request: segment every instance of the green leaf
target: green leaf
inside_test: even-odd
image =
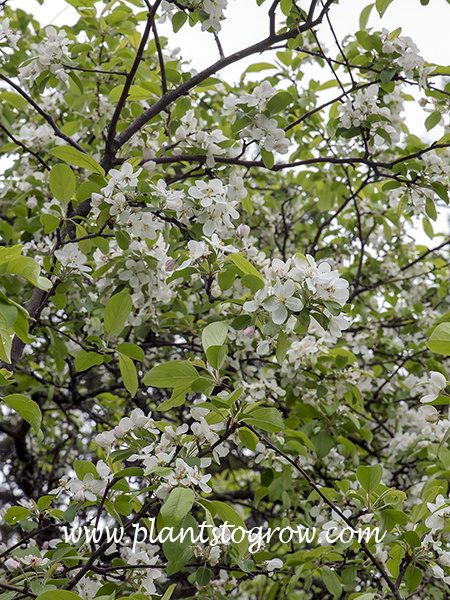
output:
[[[1,299],[0,300],[0,312],[3,316],[5,320],[5,327],[8,329],[12,327],[16,323],[19,313],[17,307],[16,307]]]
[[[106,305],[105,312],[104,324],[103,328],[105,333],[108,337],[121,332],[132,309],[133,305],[130,294],[125,292],[121,292],[116,294],[109,299]]]
[[[208,568],[204,566],[198,569],[196,573],[196,582],[197,582],[199,586],[207,586],[211,580],[212,576],[212,571]]]
[[[324,582],[327,589],[333,596],[334,600],[340,597],[342,593],[342,586],[339,578],[335,572],[329,566],[324,566],[322,569],[322,577]]]
[[[258,270],[245,258],[240,254],[234,254],[230,256],[230,257],[233,262],[241,271],[247,275],[251,275],[256,277],[260,279],[265,286],[264,280]]]
[[[249,429],[245,427],[240,427],[238,430],[238,434],[241,441],[244,445],[252,451],[255,451],[258,440],[257,436]]]
[[[276,351],[276,357],[278,364],[282,365],[283,362],[286,356],[287,352],[288,345],[287,344],[287,338],[286,334],[282,331],[281,331],[278,336]]]
[[[214,517],[214,509],[223,522],[228,521],[229,524],[234,525],[235,528],[240,527],[246,530],[246,526],[243,520],[239,515],[232,507],[225,503],[220,501],[208,502],[208,507],[212,506],[211,511]],[[247,551],[248,545],[248,537],[246,534],[240,542],[236,542],[232,541],[231,544],[238,549],[239,553],[242,555]],[[242,538],[241,532],[235,536],[238,541]],[[232,528],[230,532],[234,532]]]
[[[246,69],[245,73],[256,72],[260,72],[264,70],[274,69],[278,68],[274,65],[269,63],[261,62],[263,63],[256,63],[251,65]]]
[[[184,11],[180,11],[176,13],[175,13],[172,18],[172,22],[173,32],[176,33],[180,30],[186,21],[187,19],[187,15]]]
[[[357,476],[358,480],[363,488],[369,495],[376,490],[378,486],[381,481],[383,473],[383,468],[380,464],[376,464],[369,467],[361,465],[357,469]]]
[[[359,21],[359,26],[361,31],[362,30],[366,28],[368,20],[370,16],[370,14],[374,6],[374,4],[369,4],[369,5],[365,7],[361,13]]]
[[[54,590],[45,592],[39,595],[36,600],[83,600],[80,596],[72,592],[58,589],[59,590]]]
[[[193,547],[191,539],[195,539],[198,534],[198,530],[197,523],[192,515],[186,515],[180,522],[173,532],[173,540],[182,532],[186,533],[183,540],[179,539],[175,542],[167,541],[163,543],[163,551],[168,561],[166,569],[168,577],[180,571],[193,555]],[[192,537],[189,529],[192,528]]]
[[[4,516],[4,520],[11,525],[15,525],[18,522],[30,516],[30,512],[27,508],[19,506],[13,506],[8,509]]]
[[[91,474],[97,477],[97,473],[96,468],[92,462],[85,460],[81,460],[75,459],[74,464],[74,469],[78,479],[82,481],[87,474]]]
[[[145,353],[140,347],[135,344],[127,342],[123,342],[117,346],[116,351],[135,360],[139,361],[143,361],[145,357]]]
[[[241,421],[245,419],[245,422],[271,433],[276,433],[284,429],[284,423],[279,411],[273,407],[269,408],[259,408],[259,407],[249,412],[244,414],[243,413]]]
[[[443,448],[450,436],[450,426],[446,431],[440,442],[437,452],[437,456],[440,460]]]
[[[3,399],[11,408],[21,415],[23,419],[31,425],[36,434],[39,433],[41,424],[42,416],[40,408],[33,400],[22,394],[12,394],[4,397]]]
[[[40,269],[39,265],[30,257],[19,256],[9,261],[7,269],[7,273],[15,274],[20,276],[31,282],[33,285],[37,286]]]
[[[102,354],[95,352],[89,352],[82,349],[77,355],[75,359],[75,369],[79,372],[84,371],[93,366],[96,366],[102,364],[104,360],[104,358]]]
[[[194,491],[192,489],[184,487],[177,487],[170,492],[169,496],[161,508],[160,512],[164,525],[167,526],[176,527],[192,508],[195,497]]]
[[[184,361],[172,361],[153,367],[144,377],[143,381],[145,385],[160,388],[179,388],[185,386],[190,386],[194,380],[198,378],[198,371],[191,365]]]
[[[285,91],[281,91],[271,98],[266,106],[266,110],[272,115],[278,114],[278,113],[282,112],[285,108],[293,103],[293,97],[289,92]]]
[[[440,323],[434,330],[426,346],[434,353],[450,356],[450,323]]]
[[[395,74],[397,69],[395,68],[389,68],[391,69],[386,69],[381,72],[380,77],[381,81],[385,84],[387,84],[391,81]]]
[[[261,148],[261,155],[264,165],[267,169],[272,169],[274,165],[274,156],[273,152],[268,151],[263,148]]]
[[[223,346],[227,340],[228,336],[228,329],[229,325],[228,321],[217,321],[212,323],[211,323],[205,327],[202,333],[202,345],[205,352],[212,346]]]
[[[223,346],[210,346],[206,352],[206,356],[209,363],[214,369],[220,369],[223,365],[228,354],[228,349],[227,344]],[[195,391],[201,391],[199,390],[192,390]]]
[[[64,161],[70,164],[84,168],[90,171],[104,176],[106,171],[99,165],[95,159],[71,146],[58,146],[50,151],[51,154]]]
[[[168,587],[165,592],[161,599],[162,600],[170,600],[177,585],[178,584],[174,583]],[[169,565],[167,565],[167,574],[169,577],[171,573],[169,573]]]
[[[242,284],[250,289],[251,291],[256,292],[264,287],[264,283],[261,278],[254,275],[245,275],[241,280]]]
[[[119,367],[120,371],[125,387],[132,397],[134,397],[137,391],[138,387],[138,379],[137,375],[136,368],[132,360],[127,356],[119,352]]]
[[[393,0],[376,0],[376,7],[379,13],[380,17],[382,17]]]
[[[53,166],[50,172],[49,182],[51,191],[55,198],[65,205],[67,205],[72,198],[76,188],[76,179],[72,170],[68,165],[62,164],[58,164]]]
[[[440,121],[442,116],[440,112],[441,111],[435,111],[432,113],[426,118],[425,123],[426,130],[429,131],[439,124]]]
[[[428,217],[434,221],[436,221],[437,217],[437,213],[434,201],[431,198],[427,198],[426,202],[426,206],[425,210]]]

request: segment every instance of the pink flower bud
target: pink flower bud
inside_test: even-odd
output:
[[[237,231],[237,235],[244,238],[245,237],[247,237],[250,233],[250,227],[247,225],[242,224],[238,226]]]
[[[115,437],[118,439],[122,438],[124,435],[124,431],[121,426],[116,426],[113,431]]]
[[[42,549],[45,550],[47,550],[49,547],[49,543],[48,541],[44,541],[42,545]]]
[[[255,334],[255,329],[253,326],[249,326],[243,330],[242,335],[249,338],[253,338]]]
[[[56,567],[55,572],[60,573],[64,572],[64,566],[62,565],[58,565],[60,566]]]
[[[20,567],[20,563],[16,560],[13,558],[9,558],[4,563],[8,570],[13,571]]]
[[[176,265],[176,261],[173,259],[171,258],[167,260],[165,264],[165,267],[167,271],[172,271],[174,270]]]

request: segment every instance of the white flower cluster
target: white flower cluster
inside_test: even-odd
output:
[[[399,142],[400,138],[399,134],[391,122],[391,110],[387,107],[379,107],[379,102],[378,98],[379,86],[376,84],[372,84],[364,90],[359,90],[353,99],[347,97],[345,103],[338,107],[338,110],[341,114],[339,118],[339,126],[348,129],[354,127],[358,127],[372,116],[377,116],[378,120],[370,122],[370,133],[373,137],[373,142],[376,147],[379,147],[386,143],[385,138],[378,132],[383,129],[389,136],[391,141],[391,145]]]
[[[272,321],[277,325],[281,325],[285,323],[289,315],[289,311],[297,312],[302,310],[306,302],[312,299],[336,302],[342,306],[346,303],[349,296],[348,281],[340,277],[338,270],[332,270],[329,262],[322,262],[319,266],[311,255],[291,257],[285,262],[279,259],[273,259],[270,269],[267,274],[268,278],[272,280],[276,279],[275,286],[269,285],[256,292],[254,300],[245,302],[243,306],[244,311],[252,313],[261,308],[269,312]],[[337,337],[341,336],[341,330],[348,328],[348,323],[344,316],[332,316],[327,309],[323,309],[325,314],[330,320],[329,327],[331,333]],[[312,318],[320,329],[320,325]],[[286,283],[281,283],[283,278]]]
[[[54,75],[62,82],[66,82],[69,76],[64,70],[62,62],[63,57],[67,54],[69,45],[74,41],[67,39],[67,32],[61,29],[58,33],[53,26],[48,26],[45,30],[48,38],[44,44],[37,46],[38,56],[19,70],[19,76],[24,79],[30,79],[31,84],[42,72],[49,71]]]
[[[436,195],[434,190],[429,187],[425,187],[426,184],[435,182],[440,183],[446,187],[448,186],[448,182],[450,175],[450,167],[447,161],[446,161],[434,151],[422,155],[421,159],[423,163],[422,180],[426,181],[425,185],[408,186],[405,190],[394,190],[391,194],[392,198],[398,201],[400,194],[405,192],[406,203],[405,212],[409,212],[415,215],[425,214],[426,210],[427,201],[436,201]]]
[[[102,498],[107,485],[111,478],[111,472],[109,467],[103,460],[99,460],[96,466],[97,477],[91,472],[87,473],[81,481],[78,477],[72,478],[65,476],[59,480],[59,486],[48,493],[58,496],[64,492],[68,492],[72,494],[72,499],[77,502],[84,502],[85,500],[93,502],[97,501],[98,497]]]
[[[206,13],[207,19],[202,24],[202,32],[212,28],[217,34],[221,29],[220,21],[224,18],[223,10],[224,11],[227,5],[227,0],[182,0],[181,4],[192,9],[198,9],[202,12]],[[163,0],[161,4],[161,9],[162,13],[159,20],[163,24],[168,18],[172,20],[174,11],[178,9],[175,4]]]
[[[120,171],[113,169],[109,171],[110,178],[107,186],[101,189],[101,194],[95,193],[92,194],[91,205],[98,210],[103,202],[110,205],[110,209],[109,214],[116,217],[116,223],[136,237],[143,239],[149,239],[154,240],[157,236],[157,231],[163,229],[163,223],[155,219],[151,212],[144,212],[140,206],[130,206],[129,198],[134,199],[136,196],[136,189],[138,182],[138,178],[143,169],[141,168],[134,172],[131,163],[124,162]],[[94,216],[98,216],[99,210]]]
[[[213,179],[208,182],[201,180],[196,180],[195,185],[189,188],[189,196],[198,202],[205,211],[198,216],[198,221],[203,224],[203,233],[207,236],[211,236],[214,232],[225,233],[230,229],[235,229],[230,219],[235,219],[239,218],[239,214],[235,207],[238,201],[232,198],[236,196],[234,188],[231,191],[231,198],[227,188],[219,179]]]
[[[62,266],[73,270],[77,272],[81,272],[85,273],[91,270],[89,266],[85,265],[87,258],[81,251],[76,243],[68,243],[60,250],[56,250],[54,253],[55,257],[59,260]]]
[[[129,417],[124,417],[113,430],[104,432],[96,436],[96,442],[109,453],[114,447],[127,445],[135,451],[128,459],[131,462],[140,462],[145,470],[144,476],[150,476],[160,467],[167,467],[166,472],[158,476],[160,483],[155,493],[157,497],[165,500],[172,489],[178,486],[197,486],[207,494],[212,490],[208,484],[211,474],[203,474],[200,469],[210,467],[211,458],[201,458],[198,466],[190,466],[186,461],[191,458],[198,456],[200,447],[210,447],[217,443],[219,439],[217,431],[224,430],[225,422],[209,425],[206,420],[209,410],[204,408],[199,408],[194,405],[190,411],[194,422],[191,426],[191,436],[186,436],[189,427],[186,423],[176,429],[167,425],[161,435],[150,415],[146,416],[141,409],[134,409]],[[74,499],[95,499],[105,486],[110,473],[109,469],[103,461],[99,461],[96,469],[102,479],[96,479],[88,473],[82,482],[78,480],[62,482],[59,488],[51,493],[60,493],[63,489],[75,493]],[[229,453],[228,447],[222,443],[214,446],[212,452],[214,460],[220,465],[220,459]],[[150,442],[135,434],[135,429],[145,429],[155,441]]]
[[[245,128],[240,132],[240,138],[248,137],[258,142],[261,148],[263,148],[269,152],[276,151],[281,154],[286,154],[289,149],[290,142],[285,136],[284,130],[278,127],[277,121],[273,118],[269,118],[262,114],[258,114],[255,119],[255,124]]]
[[[396,54],[400,56],[394,58],[395,62],[403,71],[406,77],[410,78],[414,78],[414,71],[418,68],[419,76],[419,84],[422,88],[426,86],[426,77],[435,69],[432,67],[424,68],[424,59],[418,54],[419,50],[417,46],[410,37],[398,36],[391,41],[388,29],[383,29],[381,37],[383,44],[382,49],[383,53],[392,55]]]
[[[245,114],[252,119],[252,123],[240,131],[240,138],[250,138],[258,142],[259,146],[269,152],[276,151],[281,154],[285,154],[288,152],[290,143],[286,137],[283,129],[279,128],[276,119],[268,117],[261,112],[265,109],[269,100],[277,94],[277,90],[266,80],[256,87],[251,94],[246,94],[236,99],[225,99],[224,104],[230,113],[236,112],[236,105],[245,105],[251,109],[256,109]]]
[[[6,42],[10,44],[14,50],[19,50],[17,45],[17,41],[21,38],[18,34],[13,33],[10,27],[10,18],[5,18],[0,24],[0,44],[4,43],[3,38],[6,38]]]
[[[227,150],[218,145],[228,139],[219,128],[209,132],[204,130],[200,127],[197,119],[195,115],[194,109],[189,109],[186,114],[180,119],[181,123],[175,132],[175,137],[178,142],[177,146],[173,151],[173,155],[181,154],[181,148],[194,147],[206,150],[206,163],[208,167],[212,168],[215,164],[214,156],[218,156],[226,154]]]

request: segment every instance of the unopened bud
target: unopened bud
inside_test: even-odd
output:
[[[124,434],[124,430],[119,426],[115,426],[113,431],[114,435],[117,439],[123,438]]]
[[[176,261],[173,259],[171,258],[167,260],[165,264],[165,269],[168,271],[172,271],[174,270],[176,265]]]
[[[253,338],[255,334],[255,329],[253,326],[249,326],[243,330],[242,335],[249,338]]]
[[[245,237],[247,237],[250,233],[250,228],[248,225],[242,224],[238,226],[237,231],[237,235],[244,238]]]
[[[13,571],[20,567],[20,562],[19,562],[13,558],[10,558],[6,560],[4,564],[8,570]]]

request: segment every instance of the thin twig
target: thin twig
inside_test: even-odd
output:
[[[0,124],[0,127],[5,133],[14,143],[33,156],[38,160],[44,168],[50,171],[50,167],[47,162],[43,159],[36,153],[16,138],[15,138],[13,134],[8,131],[7,128]]]
[[[69,136],[62,132],[51,115],[45,111],[19,86],[10,79],[1,73],[0,74],[0,78],[7,83],[14,89],[24,98],[25,98],[30,105],[47,121],[54,131],[56,136],[66,141],[70,145],[86,155],[87,151],[83,148]]]

